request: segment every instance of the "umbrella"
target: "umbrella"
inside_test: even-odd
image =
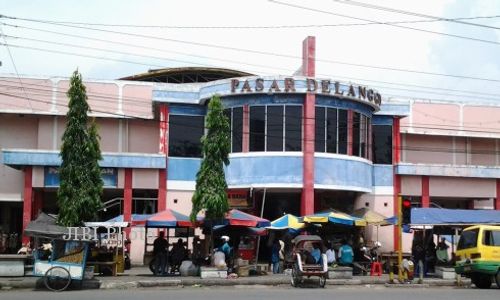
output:
[[[382,225],[380,226],[389,225],[393,225],[387,220],[388,218],[387,217],[381,214],[367,208],[361,208],[353,212],[352,216],[363,219],[365,220],[367,224],[374,225]]]
[[[173,210],[169,209],[164,210],[159,212],[151,216],[147,219],[145,223],[146,227],[161,228],[187,227],[194,227],[188,216],[182,214]]]
[[[271,224],[269,220],[252,215],[241,211],[236,209],[231,209],[226,215],[225,220],[227,220],[228,225],[238,226],[253,227],[259,228],[266,227],[270,226]]]
[[[131,224],[136,225],[144,225],[145,221],[152,215],[148,214],[132,214],[131,217]],[[124,222],[124,217],[123,215],[119,215],[115,217],[104,222]]]
[[[310,223],[329,223],[345,225],[352,226],[366,226],[366,221],[360,218],[354,217],[349,215],[345,213],[334,210],[325,212],[321,212],[313,215],[309,215],[302,217],[303,222]]]
[[[93,231],[87,231],[80,227],[66,227],[57,225],[56,216],[46,214],[41,212],[36,220],[30,222],[25,229],[24,232],[25,235],[34,237],[54,239],[85,240],[91,240],[95,238]]]
[[[269,220],[258,217],[241,211],[236,209],[232,209],[226,213],[224,218],[221,220],[215,220],[213,225],[227,225],[248,227],[252,227],[261,228],[271,226],[271,224]],[[202,223],[207,222],[202,216],[199,220]]]
[[[300,222],[299,218],[291,214],[287,214],[271,222],[271,226],[265,228],[272,230],[283,230],[287,229],[295,231],[299,231],[299,230],[304,228],[306,224],[302,222]]]

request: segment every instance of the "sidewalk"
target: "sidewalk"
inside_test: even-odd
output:
[[[97,276],[91,280],[85,280],[83,283],[83,289],[125,289],[132,288],[165,287],[202,286],[234,286],[257,285],[273,286],[282,285],[290,285],[290,277],[282,274],[246,277],[242,277],[235,279],[221,279],[217,278],[203,279],[199,277],[154,277],[147,267],[135,267],[125,273],[125,274],[114,277],[108,276]],[[328,279],[326,284],[331,286],[358,285],[377,285],[389,287],[418,287],[423,288],[433,286],[456,286],[455,280],[449,280],[433,278],[425,278],[423,284],[388,284],[389,278],[387,274],[380,276],[355,276],[351,279]],[[27,276],[25,277],[0,277],[0,289],[4,290],[9,289],[28,289],[43,288],[43,279],[37,277]],[[462,286],[470,286],[470,279],[462,279]],[[314,277],[309,280],[311,287],[318,281]]]

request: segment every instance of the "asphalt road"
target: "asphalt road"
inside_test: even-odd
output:
[[[12,300],[25,299],[48,300],[69,299],[73,300],[94,299],[105,300],[146,299],[161,299],[184,300],[201,299],[205,300],[238,299],[266,300],[275,299],[297,300],[326,299],[357,300],[394,300],[398,299],[405,300],[421,299],[432,300],[465,300],[500,299],[500,291],[497,287],[489,290],[442,288],[392,288],[359,286],[355,287],[327,287],[326,289],[312,288],[292,289],[294,288],[257,286],[251,287],[197,287],[162,289],[158,288],[152,289],[106,290],[67,291],[60,293],[41,291],[14,290],[10,291],[0,291],[0,300]]]

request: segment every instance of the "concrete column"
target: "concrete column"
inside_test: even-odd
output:
[[[495,210],[500,210],[500,179],[496,179],[496,197],[494,201],[494,206]]]
[[[348,110],[347,115],[347,155],[353,156],[353,112],[352,110]]]
[[[161,154],[165,154],[166,164],[165,169],[158,170],[159,174],[158,192],[157,207],[157,211],[162,211],[166,209],[167,198],[167,194],[168,156],[168,124],[169,110],[167,104],[160,104],[160,123],[159,121],[160,130],[159,151]]]
[[[392,134],[393,144],[392,150],[393,160],[393,185],[394,189],[393,204],[394,215],[398,215],[398,209],[399,205],[398,203],[399,199],[398,197],[401,192],[401,178],[396,172],[397,165],[400,161],[401,138],[400,131],[400,119],[394,117],[393,124],[393,130]],[[394,250],[397,250],[400,242],[398,230],[397,226],[394,226]]]
[[[243,111],[242,138],[242,152],[246,153],[249,152],[249,137],[250,129],[249,131],[250,126],[249,121],[249,105],[247,104],[243,106]]]
[[[131,222],[132,206],[132,175],[133,169],[127,168],[123,171],[125,171],[124,182],[124,193],[123,214],[123,220],[126,222]]]
[[[24,186],[23,209],[23,234],[25,229],[32,219],[33,192],[32,183],[32,179],[33,171],[31,166],[27,166],[24,170]],[[25,244],[29,242],[29,237],[23,235],[22,239],[22,243]]]
[[[430,191],[429,184],[430,180],[429,176],[422,176],[421,179],[421,195],[422,193],[421,204],[422,208],[429,208],[430,206]]]
[[[303,135],[304,139],[303,146],[303,187],[301,199],[301,215],[314,214],[314,157],[315,135],[315,94],[311,93],[307,93],[304,100],[303,113]],[[302,68],[302,72],[304,76],[311,77],[315,77],[315,37],[309,36],[303,41]]]

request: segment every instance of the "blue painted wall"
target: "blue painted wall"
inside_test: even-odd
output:
[[[384,165],[377,164],[373,165],[373,185],[376,186],[392,186],[393,184],[393,165]]]
[[[196,181],[196,174],[200,168],[201,162],[201,158],[184,158],[168,157],[168,180],[191,181]]]
[[[263,184],[281,183],[286,184],[302,184],[302,170],[303,160],[302,156],[267,156],[265,157],[236,157],[231,159],[231,163],[226,170],[226,177],[228,185],[240,185]]]
[[[356,160],[349,160],[346,156],[346,159],[338,158],[315,157],[315,184],[330,185],[350,187],[356,187],[362,189],[372,189],[372,166],[370,163]]]

